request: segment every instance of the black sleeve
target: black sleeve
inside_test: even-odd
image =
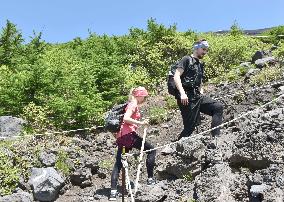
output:
[[[178,68],[180,68],[184,70],[188,67],[190,60],[189,62],[189,57],[188,56],[184,56],[179,62],[178,60],[177,67]]]

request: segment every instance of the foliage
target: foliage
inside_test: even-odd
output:
[[[166,109],[161,107],[153,107],[149,109],[150,123],[151,124],[159,124],[167,120],[168,120],[168,114]]]
[[[68,153],[62,150],[60,150],[57,155],[57,159],[55,164],[55,168],[62,172],[65,176],[68,176],[69,175],[71,171],[71,167],[68,163],[67,161],[68,157]]]
[[[276,45],[277,45],[281,42],[283,42],[284,38],[284,26],[276,26],[278,27],[274,27],[263,33],[264,36],[270,36],[267,38],[262,38],[262,41],[266,43],[270,43]],[[278,35],[283,35],[281,36]]]
[[[283,64],[284,60],[284,42],[280,42],[278,47],[273,53],[273,54],[278,60],[282,61]]]
[[[250,80],[250,84],[255,85],[260,85],[264,84],[268,82],[277,80],[283,77],[283,67],[280,67],[278,64],[277,66],[271,67],[266,67],[261,70],[258,74],[251,77]]]
[[[1,151],[0,154],[0,194],[3,195],[10,194],[13,192],[17,185],[17,183],[19,180],[19,175],[20,169],[14,165],[13,160],[8,156]]]
[[[106,169],[111,170],[111,169],[113,165],[113,161],[109,159],[110,160],[103,160],[99,162],[98,166],[103,169]]]
[[[31,166],[31,163],[26,158],[16,151],[16,150],[12,143],[8,142],[4,143],[1,143],[0,146],[0,195],[5,195],[10,194],[14,191],[18,184],[20,177],[20,176],[27,177],[28,175],[28,170]]]
[[[168,109],[177,109],[178,107],[176,100],[173,96],[165,96],[166,106]]]
[[[21,34],[14,24],[8,21],[0,34],[0,96],[1,102],[0,115],[8,115],[23,116],[36,131],[45,130],[56,128],[67,129],[86,127],[103,123],[104,113],[115,104],[125,102],[130,88],[141,85],[146,87],[154,93],[165,80],[170,65],[185,55],[191,54],[193,42],[203,37],[210,42],[210,51],[204,59],[206,64],[205,70],[207,79],[211,79],[222,76],[226,80],[234,80],[242,76],[242,70],[236,68],[240,62],[249,61],[251,56],[256,50],[263,49],[268,45],[263,43],[259,40],[245,36],[236,23],[232,25],[230,33],[226,35],[220,35],[196,33],[190,30],[186,32],[178,32],[175,24],[168,27],[158,23],[153,19],[149,19],[146,30],[131,28],[128,35],[118,36],[97,35],[92,32],[86,39],[76,38],[70,42],[59,44],[48,44],[42,40],[42,33],[34,34],[30,41],[24,44]],[[176,107],[168,98],[166,101],[169,108]],[[278,55],[284,55],[279,50]]]
[[[51,127],[50,122],[48,118],[48,113],[49,113],[47,108],[43,106],[37,106],[33,103],[30,103],[24,107],[22,117],[31,124],[29,124],[29,128],[33,129],[31,130],[38,133],[43,131]]]
[[[250,61],[252,56],[256,51],[260,49],[260,50],[265,49],[266,45],[262,43],[258,40],[244,35],[240,35],[234,36],[229,34],[225,35],[221,35],[207,34],[208,35],[203,35],[208,41],[210,45],[210,49],[208,55],[204,57],[205,65],[206,63],[205,72],[206,76],[209,80],[216,77],[227,73],[238,65],[243,62]]]
[[[190,182],[193,181],[194,177],[193,179],[192,172],[190,171],[188,171],[188,173],[183,175],[183,179]]]

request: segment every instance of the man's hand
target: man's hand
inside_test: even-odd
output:
[[[188,103],[188,98],[186,94],[181,94],[181,103],[184,105],[188,105],[189,101]]]

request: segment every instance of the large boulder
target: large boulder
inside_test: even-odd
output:
[[[167,196],[166,197],[165,192],[160,184],[156,184],[156,185],[149,187],[145,186],[139,187],[141,188],[137,191],[137,195],[135,199],[136,202],[146,202],[159,201],[163,201]]]
[[[256,60],[265,58],[266,57],[271,57],[272,55],[271,51],[266,51],[262,50],[260,51],[256,51],[255,53],[252,57],[252,58],[251,62],[254,63],[255,63]]]
[[[202,165],[205,159],[205,152],[206,148],[203,142],[204,136],[196,136],[191,138],[190,138],[180,142],[177,144],[176,148],[170,148],[171,152],[167,157],[167,161],[162,160],[158,162],[157,173],[159,179],[164,179],[170,176],[177,178],[184,178],[185,176],[189,177],[194,177],[199,174],[200,174],[202,169]],[[171,151],[175,149],[175,152]]]
[[[196,197],[197,201],[203,202],[208,201],[221,202],[228,201],[232,202],[236,201],[243,202],[249,201],[246,184],[247,180],[245,175],[234,174],[228,163],[221,163],[213,166],[205,170],[202,174],[197,176],[195,180],[195,187]]]
[[[63,179],[55,169],[51,167],[47,167],[49,168],[32,168],[31,176],[29,180],[29,184],[30,184],[33,190],[35,199],[42,201],[54,201],[58,196],[58,194],[61,188],[64,184],[64,180]]]
[[[0,116],[0,137],[9,137],[19,135],[21,133],[23,126],[26,122],[23,119],[10,116]]]
[[[244,167],[248,167],[253,170],[267,168],[270,164],[283,162],[284,156],[284,107],[277,107],[273,108],[268,111],[267,109],[259,111],[259,112],[251,115],[250,117],[241,119],[239,123],[239,127],[242,128],[237,139],[230,158],[230,162],[232,166]]]

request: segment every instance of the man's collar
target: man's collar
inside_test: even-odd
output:
[[[195,55],[191,54],[192,60],[193,58],[193,63],[200,63],[200,60],[197,58],[193,56]]]

